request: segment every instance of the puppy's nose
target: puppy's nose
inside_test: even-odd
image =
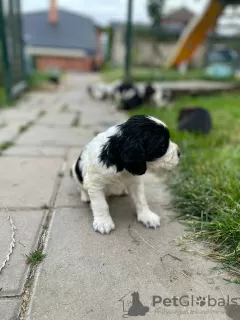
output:
[[[181,152],[179,148],[178,147],[177,154],[180,159],[181,153]]]

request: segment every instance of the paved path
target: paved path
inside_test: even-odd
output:
[[[226,298],[228,294],[233,298],[240,296],[238,285],[227,284],[223,279],[229,276],[219,271],[211,269],[216,265],[200,256],[181,251],[175,244],[175,239],[184,235],[184,227],[171,218],[171,208],[169,191],[165,187],[163,179],[149,172],[145,177],[147,195],[151,208],[162,216],[162,224],[160,229],[150,230],[137,223],[128,198],[109,199],[111,212],[117,229],[107,236],[94,233],[92,227],[92,217],[89,207],[81,202],[75,185],[69,177],[69,168],[82,146],[100,131],[124,118],[123,114],[117,113],[111,105],[90,101],[85,92],[86,83],[95,80],[95,76],[80,76],[72,75],[67,77],[60,91],[29,93],[19,103],[18,107],[1,112],[0,125],[0,141],[14,141],[14,145],[2,152],[0,159],[0,199],[1,203],[0,218],[0,265],[5,258],[12,240],[12,231],[10,223],[7,219],[10,212],[15,228],[16,245],[10,260],[0,274],[0,320],[26,319],[35,320],[115,320],[126,317],[130,308],[128,318],[135,319],[135,315],[140,313],[144,319],[235,319],[227,316],[224,307],[206,307],[203,300],[200,307],[195,304],[196,297],[209,295],[216,300]],[[26,255],[36,248],[43,248],[47,256],[39,267],[26,265]],[[179,298],[187,295],[194,296],[194,306],[186,307],[186,301],[182,300],[183,306],[174,306],[173,295]],[[169,299],[161,302],[160,296]]]

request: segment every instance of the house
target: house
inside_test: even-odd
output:
[[[56,0],[50,0],[49,5],[49,10],[27,13],[23,15],[23,37],[25,44],[25,49],[26,55],[34,58],[34,63],[37,70],[44,70],[52,68],[57,68],[68,71],[83,71],[88,72],[100,66],[102,62],[101,43],[101,30],[95,26],[93,21],[89,17],[64,10],[58,10]]]
[[[181,7],[181,8],[171,11],[171,12],[163,17],[163,22],[167,24],[178,23],[183,25],[184,26],[185,26],[194,18],[195,14],[191,11],[188,9],[184,7]]]
[[[141,66],[157,66],[164,65],[168,56],[172,53],[180,36],[186,27],[193,18],[195,14],[189,10],[183,7],[175,10],[164,16],[163,16],[158,33],[158,39],[157,41],[150,26],[148,25],[134,25],[133,44],[133,64]],[[112,29],[111,58],[112,63],[117,66],[124,63],[125,48],[124,45],[124,35],[125,25],[120,23],[112,23]],[[192,66],[197,67],[201,67],[204,62],[206,48],[205,44],[201,45],[193,56],[191,62]]]

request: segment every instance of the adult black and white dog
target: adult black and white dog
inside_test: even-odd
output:
[[[167,126],[161,121],[153,117],[142,115],[135,115],[125,122],[110,128],[106,131],[97,135],[89,144],[87,144],[72,167],[71,173],[80,188],[81,194],[81,200],[84,202],[91,202],[91,206],[93,213],[93,229],[103,234],[108,233],[116,227],[110,215],[106,197],[110,195],[123,195],[129,193],[135,206],[138,220],[148,227],[156,228],[160,226],[160,217],[149,209],[144,192],[144,184],[141,176],[145,174],[148,168],[163,168],[169,170],[173,169],[179,163],[180,151],[177,145],[170,140],[170,134]]]

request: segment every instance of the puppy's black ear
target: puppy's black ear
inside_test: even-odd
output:
[[[144,175],[147,169],[145,158],[145,154],[144,150],[140,144],[140,143],[133,144],[135,145],[130,144],[121,151],[121,156],[123,165],[125,169],[129,172],[134,175]]]

